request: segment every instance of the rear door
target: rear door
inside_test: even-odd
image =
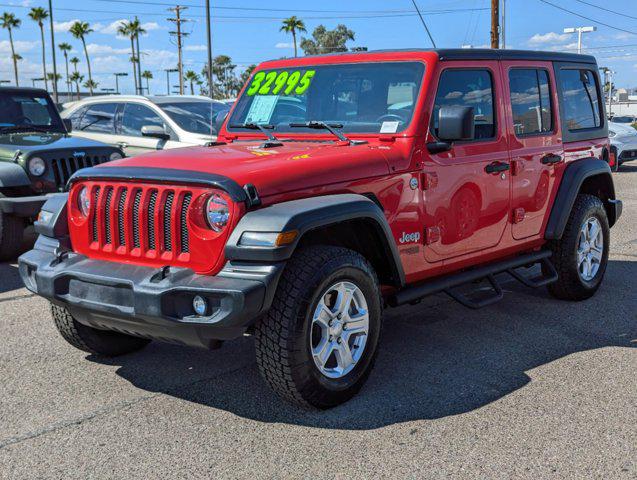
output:
[[[558,116],[556,86],[552,64],[547,62],[508,61],[502,62],[503,76],[507,99],[507,118],[510,134],[512,197],[512,235],[514,239],[520,240],[539,235],[546,216],[551,194],[556,187],[556,177],[565,160]]]
[[[115,136],[115,120],[119,105],[115,102],[97,102],[84,107],[70,117],[73,124],[72,136],[87,138],[115,146],[117,146],[117,140]]]
[[[509,156],[506,130],[504,121],[503,92],[498,61],[462,62],[451,62],[441,64],[431,121],[430,135],[436,138],[439,111],[442,106],[473,106],[475,117],[475,138],[470,141],[455,142],[450,150],[428,155],[423,163],[423,173],[426,179],[435,179],[434,184],[424,189],[425,226],[427,238],[432,231],[440,238],[431,242],[425,250],[425,259],[430,262],[450,259],[497,246],[501,241],[509,219],[510,195]]]

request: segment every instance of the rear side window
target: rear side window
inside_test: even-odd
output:
[[[516,136],[535,135],[553,131],[552,118],[552,113],[550,97],[549,76],[547,70],[537,69],[512,69],[509,73],[510,90],[514,129]]]
[[[583,69],[562,69],[560,72],[560,78],[562,98],[565,122],[568,130],[573,131],[602,127],[600,102],[598,95],[599,90],[596,76],[591,70]]]
[[[141,131],[144,126],[157,126],[165,128],[164,122],[160,116],[151,109],[143,105],[132,103],[127,103],[125,106],[121,124],[122,134],[132,136],[143,136]]]
[[[432,125],[434,126],[434,135],[438,133],[439,110],[445,106],[468,106],[474,108],[475,136],[476,140],[495,138],[495,125],[493,84],[491,73],[487,70],[473,70],[447,69],[441,73],[433,111]]]
[[[115,124],[114,120],[117,108],[117,103],[97,103],[99,104],[90,105],[85,113],[82,117],[77,130],[89,132],[109,134],[113,134],[115,130]]]

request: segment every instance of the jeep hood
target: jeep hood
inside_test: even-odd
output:
[[[262,197],[300,189],[304,189],[386,175],[390,172],[386,155],[390,147],[371,144],[350,145],[328,142],[323,143],[290,141],[284,143],[282,147],[260,148],[261,142],[238,142],[231,144],[212,147],[192,147],[166,150],[110,162],[97,168],[138,167],[188,170],[226,176],[242,186],[249,183],[254,184]]]
[[[105,144],[91,140],[80,138],[74,138],[62,133],[15,133],[0,135],[0,160],[13,160],[15,152],[19,150],[23,153],[27,153],[39,151],[66,150],[80,150],[88,148],[93,148],[106,147]]]

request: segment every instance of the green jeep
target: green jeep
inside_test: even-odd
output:
[[[16,257],[21,246],[25,227],[33,222],[46,200],[52,195],[65,190],[67,181],[74,172],[80,169],[123,157],[122,150],[96,141],[69,137],[70,126],[62,120],[54,103],[46,91],[41,89],[0,87],[0,261]]]

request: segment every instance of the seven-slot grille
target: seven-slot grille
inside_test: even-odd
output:
[[[188,225],[188,216],[193,194],[188,187],[109,184],[92,185],[91,198],[93,199],[89,219],[90,244],[92,249],[142,257],[177,257],[190,252]]]
[[[109,157],[105,155],[88,155],[80,157],[56,158],[48,160],[52,170],[55,182],[58,187],[64,187],[67,183],[69,179],[77,170],[94,166],[108,161]]]

